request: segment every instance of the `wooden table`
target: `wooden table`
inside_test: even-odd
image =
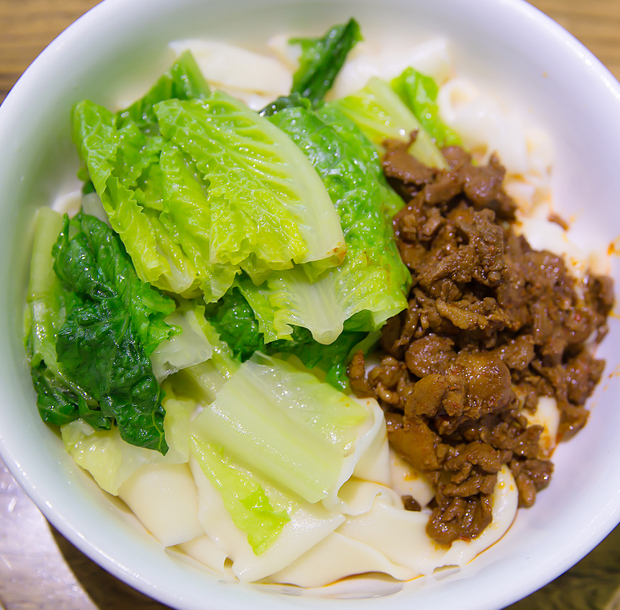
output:
[[[0,606],[8,610],[87,610],[160,609],[164,606],[138,593],[97,566],[52,528],[34,505],[25,495],[0,460]],[[24,70],[53,38],[83,13],[96,4],[96,0],[0,0],[0,102]],[[546,610],[557,609],[620,610],[620,525],[607,539],[579,564],[542,590],[511,606],[510,610]],[[616,77],[620,79],[620,0],[536,0],[532,3],[547,13],[575,35],[605,63]]]

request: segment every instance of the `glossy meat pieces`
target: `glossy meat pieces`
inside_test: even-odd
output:
[[[399,250],[413,277],[408,310],[388,321],[382,332],[382,347],[386,354],[380,365],[367,372],[361,352],[356,355],[349,369],[352,389],[360,395],[377,397],[386,414],[389,438],[394,450],[417,469],[423,471],[437,490],[427,531],[440,544],[477,537],[491,521],[492,494],[501,464],[508,464],[516,480],[521,506],[532,506],[538,492],[548,484],[554,467],[540,444],[543,427],[529,424],[524,414],[535,410],[540,396],[555,397],[561,416],[559,439],[575,434],[588,420],[584,404],[601,377],[605,363],[591,355],[591,347],[607,333],[606,319],[613,305],[613,283],[608,277],[589,277],[581,283],[570,274],[562,258],[550,252],[533,250],[525,239],[513,230],[516,206],[502,188],[505,171],[495,156],[484,166],[472,165],[470,156],[458,147],[445,148],[448,170],[429,169],[407,154],[407,145],[388,140],[382,166],[391,184],[407,203],[393,220]]]

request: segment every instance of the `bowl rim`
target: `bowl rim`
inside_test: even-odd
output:
[[[36,478],[22,468],[19,459],[19,448],[13,445],[10,438],[0,429],[0,455],[19,485],[60,533],[91,559],[121,580],[150,597],[171,605],[182,603],[182,607],[192,607],[187,600],[181,600],[119,562],[90,540],[81,529],[58,513],[35,483]],[[0,141],[15,109],[35,91],[36,83],[47,68],[87,37],[91,29],[99,28],[100,21],[130,5],[146,4],[148,0],[103,0],[76,20],[47,46],[25,71],[0,105]],[[533,570],[525,588],[521,580],[519,587],[508,581],[502,595],[494,597],[494,601],[483,603],[478,608],[493,608],[513,602],[545,585],[569,568],[591,550],[610,533],[620,520],[620,489],[599,510],[596,523],[589,523],[590,533],[587,544],[571,547],[572,551],[559,556],[554,568],[538,575]],[[544,28],[574,59],[584,64],[601,80],[607,90],[615,99],[620,111],[620,84],[605,65],[582,43],[545,13],[523,0],[474,0],[480,4],[491,6],[496,10],[514,12]],[[343,601],[338,600],[338,607],[343,606]],[[280,607],[273,599],[273,607]],[[301,3],[307,0],[289,0]]]

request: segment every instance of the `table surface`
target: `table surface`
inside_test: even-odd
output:
[[[0,607],[9,610],[45,609],[66,610],[142,609],[151,610],[166,607],[139,593],[110,575],[90,560],[53,529],[16,483],[0,460]],[[98,2],[94,0],[0,0],[0,102],[4,98],[19,76],[49,42],[72,22]],[[538,592],[511,606],[510,610],[548,610],[559,609],[620,610],[620,526],[589,555],[569,571]],[[577,37],[607,66],[616,77],[620,79],[620,0],[533,0],[533,4],[548,14]]]

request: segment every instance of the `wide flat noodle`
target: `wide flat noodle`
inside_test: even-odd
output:
[[[290,565],[269,578],[270,582],[309,587],[325,586],[347,576],[365,573],[384,573],[398,580],[408,580],[421,575],[430,575],[438,568],[450,566],[463,566],[499,539],[511,525],[517,510],[518,496],[515,482],[508,468],[504,466],[500,472],[493,500],[493,522],[477,540],[454,542],[449,549],[438,545],[425,534],[429,513],[405,511],[397,494],[390,489],[369,482],[351,481],[343,487],[343,492],[348,495],[352,514],[337,530]]]
[[[371,572],[380,572],[385,573],[398,580],[406,580],[413,577],[412,571],[407,568],[393,564],[380,552],[368,545],[334,532],[302,557],[283,570],[271,576],[270,581],[280,583],[292,584],[303,587],[317,587],[324,586],[350,575]]]
[[[187,464],[153,464],[143,466],[119,487],[119,496],[129,507],[148,530],[165,546],[171,546],[190,541],[204,534],[198,518],[198,497],[195,483]]]
[[[177,549],[192,558],[221,575],[225,575],[225,568],[227,557],[225,553],[219,549],[215,543],[206,535],[202,535],[194,539],[178,545]]]
[[[255,555],[244,533],[235,526],[218,492],[203,473],[196,460],[192,456],[189,463],[198,488],[199,500],[199,508],[198,517],[205,532],[232,561],[232,571],[242,583],[256,581],[284,568],[331,533],[345,521],[345,517],[337,513],[331,513],[318,504],[303,503],[290,515],[291,519],[283,528],[275,542],[260,555]]]
[[[390,562],[410,568],[415,575],[431,575],[436,568],[454,565],[462,566],[499,539],[508,529],[514,520],[518,504],[518,492],[512,475],[507,467],[503,466],[498,476],[498,481],[493,496],[493,521],[478,538],[469,542],[461,541],[454,542],[448,550],[434,542],[426,533],[426,527],[429,517],[428,513],[406,511],[383,500],[383,496],[378,496],[372,510],[359,516],[351,517],[337,530],[341,534],[369,545],[383,554]]]

